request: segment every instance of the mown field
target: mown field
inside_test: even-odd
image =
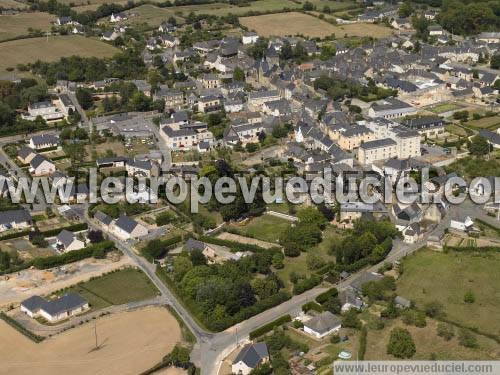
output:
[[[156,297],[158,292],[156,288],[142,271],[132,268],[128,268],[123,270],[117,271],[72,287],[70,291],[77,293],[89,301],[89,303],[94,310],[99,309],[113,305],[119,305],[132,302],[140,301]]]
[[[268,36],[277,36],[302,35],[312,37],[326,37],[335,34],[336,37],[348,37],[355,36],[357,37],[370,36],[377,38],[387,37],[392,34],[392,30],[387,27],[371,24],[355,24],[336,26],[310,15],[296,12],[289,12],[287,13],[273,14],[240,18],[240,23],[250,29],[256,31],[259,35]]]
[[[0,7],[10,9],[24,9],[28,6],[26,4],[13,0],[0,0]]]
[[[0,15],[0,41],[2,41],[29,34],[28,28],[35,30],[48,31],[51,27],[51,23],[55,20],[56,16],[43,12],[35,12],[33,13],[21,13],[13,15]],[[0,8],[2,5],[0,2]]]
[[[278,240],[282,232],[286,230],[291,224],[291,222],[287,220],[275,216],[269,215],[262,215],[258,217],[251,218],[249,222],[244,226],[238,227],[238,231],[243,235],[269,242],[274,243]]]
[[[443,305],[445,313],[448,319],[470,327],[476,327],[481,330],[495,334],[500,336],[500,322],[498,315],[500,304],[500,254],[496,252],[481,253],[457,252],[442,253],[429,250],[422,250],[405,259],[403,265],[404,272],[397,284],[397,293],[402,296],[415,302],[418,309],[422,308],[427,302],[438,301]],[[475,303],[464,303],[464,296],[467,291],[471,291],[475,297]]]
[[[0,73],[4,73],[6,69],[10,67],[15,68],[17,64],[26,64],[37,60],[46,61],[55,61],[62,57],[66,57],[74,55],[79,55],[83,57],[111,57],[120,50],[110,45],[95,39],[86,38],[82,36],[75,36],[57,36],[49,37],[48,42],[45,37],[18,40],[0,43]]]

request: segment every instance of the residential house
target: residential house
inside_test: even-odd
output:
[[[304,323],[304,332],[308,333],[318,339],[320,339],[324,337],[340,330],[341,326],[341,322],[340,318],[336,316],[329,311],[325,311],[310,319]]]
[[[425,137],[436,137],[439,135],[444,133],[444,122],[442,118],[437,116],[424,116],[422,117],[410,118],[403,121],[401,124],[409,129],[417,131],[421,136]]]
[[[164,33],[170,33],[175,31],[177,27],[173,24],[168,22],[169,21],[165,21],[161,23],[158,29],[159,32]]]
[[[32,318],[41,317],[52,323],[60,321],[81,313],[89,309],[89,303],[79,295],[75,293],[67,293],[57,299],[47,300],[39,296],[33,296],[21,302],[20,308],[22,312]]]
[[[403,236],[403,240],[404,242],[409,244],[413,244],[419,241],[422,235],[421,229],[419,224],[417,223],[412,223],[402,231]]]
[[[242,39],[242,43],[245,45],[256,43],[259,38],[258,34],[257,34],[254,32],[247,32],[243,34]]]
[[[2,232],[11,229],[24,229],[29,228],[32,224],[32,219],[30,214],[27,210],[23,209],[18,209],[16,210],[9,210],[0,212],[0,232]]]
[[[374,133],[370,129],[365,126],[360,125],[351,127],[340,133],[340,136],[338,142],[339,146],[344,150],[352,150],[358,148],[362,143],[370,141],[374,139]]]
[[[248,106],[253,110],[260,110],[263,104],[267,102],[279,100],[280,98],[279,92],[276,90],[265,90],[261,91],[253,91],[248,94]]]
[[[199,112],[207,113],[210,112],[219,111],[222,107],[222,102],[220,98],[216,96],[210,95],[209,96],[205,96],[198,99],[197,107]]]
[[[153,174],[153,164],[148,160],[140,160],[133,158],[135,159],[127,161],[126,165],[126,169],[128,176],[133,177],[145,177],[150,178]]]
[[[104,230],[108,230],[110,225],[112,224],[113,220],[111,217],[101,211],[96,211],[94,215],[94,218]]]
[[[66,117],[67,116],[71,113],[76,111],[76,109],[73,103],[70,98],[67,94],[64,93],[59,95],[59,103],[62,110],[62,111]]]
[[[144,236],[148,234],[148,229],[133,219],[125,215],[121,215],[120,217],[112,222],[109,227],[111,232],[121,239],[124,240],[135,239]]]
[[[64,229],[57,235],[56,240],[56,246],[59,251],[66,252],[77,250],[81,249],[85,247],[85,242],[77,238],[74,233],[71,232]]]
[[[470,216],[462,215],[463,214],[458,214],[451,219],[450,224],[450,229],[454,229],[459,231],[468,232],[473,229],[474,225],[474,221],[472,220]]]
[[[46,101],[31,103],[28,106],[28,114],[22,114],[22,118],[30,121],[34,121],[38,116],[42,117],[46,121],[57,121],[62,119],[65,117],[63,112],[61,112],[59,108],[52,103],[52,101]]]
[[[52,134],[43,134],[41,135],[36,135],[30,138],[29,142],[29,146],[30,148],[35,150],[39,150],[57,147],[59,144],[59,138],[56,136]]]
[[[34,176],[49,176],[53,174],[56,170],[55,165],[45,157],[42,155],[38,154],[30,161],[30,165],[29,172]]]
[[[362,301],[357,295],[354,289],[349,287],[339,293],[339,297],[341,304],[341,310],[342,312],[346,312],[352,309],[360,310],[363,306],[363,302]]]
[[[110,17],[110,22],[114,23],[126,20],[128,18],[126,14],[122,12],[118,13],[112,13],[112,15]]]
[[[218,88],[220,85],[220,80],[218,76],[214,74],[203,74],[200,79],[200,81],[203,87],[207,89]]]
[[[253,370],[264,364],[269,362],[270,358],[266,343],[264,342],[261,342],[253,344],[248,344],[243,347],[234,360],[231,367],[232,374],[237,374],[246,375],[250,374]]]
[[[290,116],[292,114],[292,110],[289,102],[284,99],[279,99],[281,100],[269,101],[265,102],[262,106],[262,112],[268,115],[276,117]]]
[[[122,35],[114,30],[111,31],[107,31],[102,34],[101,39],[107,41],[113,41]]]
[[[23,146],[19,149],[17,158],[22,162],[20,163],[27,164],[31,162],[31,161],[37,154],[32,148],[24,146]]]

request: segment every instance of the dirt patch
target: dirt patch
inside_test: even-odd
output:
[[[231,233],[227,232],[224,232],[217,236],[217,238],[246,244],[250,244],[259,246],[267,249],[275,247],[279,246],[278,245],[267,242],[252,238],[246,237]]]
[[[2,321],[0,323],[0,360],[2,364],[3,372],[11,374],[26,374],[36,369],[36,373],[40,375],[57,373],[77,375],[82,374],[137,374],[148,369],[161,360],[173,347],[177,343],[181,341],[181,330],[176,320],[165,308],[149,308],[114,315],[97,320],[97,329],[99,349],[95,350],[94,324],[86,324],[49,339],[39,344],[35,344]]]

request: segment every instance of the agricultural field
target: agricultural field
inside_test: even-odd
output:
[[[61,58],[76,55],[84,57],[111,57],[120,50],[110,45],[94,39],[86,38],[82,36],[56,36],[54,37],[49,37],[48,42],[45,37],[41,38],[34,38],[11,41],[0,44],[0,55],[3,57],[0,60],[0,74],[10,67],[14,68],[18,64],[27,64],[38,60],[45,61],[55,61]]]
[[[0,321],[0,335],[2,339],[0,345],[0,359],[2,363],[2,371],[13,375],[31,373],[36,367],[36,373],[42,375],[49,375],[56,373],[77,375],[101,373],[105,368],[107,373],[134,374],[142,373],[156,364],[182,340],[179,324],[173,315],[166,308],[149,308],[115,314],[97,319],[95,324],[85,324],[69,330],[37,344],[27,338],[3,321]],[[98,348],[95,348],[94,328],[97,332]]]
[[[240,18],[240,23],[247,28],[256,32],[260,35],[265,37],[274,36],[279,36],[302,35],[310,37],[319,37],[321,38],[329,36],[334,33],[336,28],[332,25],[313,16],[296,12],[291,12],[287,13],[272,14]]]
[[[0,15],[0,41],[2,41],[29,34],[28,28],[30,28],[34,30],[47,31],[52,27],[51,22],[55,21],[55,16],[48,13],[40,12],[35,12],[33,13],[21,13],[13,15]],[[0,6],[2,6],[1,1]]]
[[[478,120],[472,120],[465,123],[468,126],[473,127],[479,129],[484,129],[495,130],[500,127],[500,115],[495,115],[497,116],[485,117]]]
[[[476,327],[481,330],[495,334],[500,334],[500,321],[496,318],[500,303],[500,274],[498,270],[500,266],[500,254],[495,252],[480,253],[460,252],[439,253],[428,250],[422,250],[406,258],[403,264],[404,273],[397,282],[397,293],[402,296],[415,302],[418,309],[422,308],[427,302],[436,301],[442,303],[447,319],[464,325]],[[475,297],[475,303],[464,303],[464,294],[470,290]]]
[[[126,268],[76,285],[63,292],[71,291],[79,294],[83,297],[88,300],[93,310],[98,310],[113,305],[118,305],[150,299],[156,297],[159,291],[156,288],[142,271],[132,268]]]
[[[381,25],[358,23],[339,26],[335,26],[327,22],[310,15],[294,12],[274,14],[240,18],[241,24],[256,32],[260,35],[267,36],[303,35],[311,37],[326,37],[334,34],[338,37],[362,37],[369,36],[377,38],[381,38],[386,37],[392,34],[392,29]]]
[[[26,4],[13,0],[0,0],[0,6],[1,8],[12,9],[24,9],[28,6]]]
[[[437,335],[437,321],[427,318],[427,326],[422,328],[405,325],[400,318],[393,321],[390,320],[386,322],[386,326],[381,330],[368,330],[367,341],[367,348],[364,360],[391,360],[398,359],[387,353],[387,345],[391,330],[397,327],[407,329],[410,333],[415,344],[416,352],[411,360],[428,360],[435,355],[437,360],[490,360],[497,359],[500,354],[498,344],[493,340],[480,335],[475,335],[478,342],[478,348],[473,349],[467,348],[459,344],[458,335],[460,329],[456,326],[454,330],[455,335],[451,340],[447,341]]]

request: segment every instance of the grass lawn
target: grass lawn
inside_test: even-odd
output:
[[[459,126],[454,124],[450,124],[445,126],[445,130],[450,133],[459,136],[463,136],[463,137],[467,136],[467,131],[463,128]]]
[[[29,34],[28,28],[31,28],[35,30],[48,31],[51,27],[51,22],[55,20],[55,16],[48,13],[40,12],[36,12],[32,13],[20,13],[13,15],[0,15],[0,41],[2,41],[16,37]],[[0,1],[0,8],[2,5],[2,1]]]
[[[2,73],[9,67],[14,67],[18,64],[27,64],[38,60],[45,61],[55,61],[62,57],[77,55],[84,57],[111,57],[120,50],[110,45],[95,39],[87,38],[80,36],[72,35],[70,36],[51,36],[47,42],[46,38],[34,38],[11,41],[0,44],[0,73]]]
[[[270,215],[265,214],[258,217],[253,218],[244,226],[238,228],[240,232],[244,235],[272,243],[276,243],[282,233],[290,226],[291,222],[287,220],[277,217]]]
[[[500,335],[500,322],[498,318],[498,312],[500,305],[500,254],[492,252],[486,253],[440,253],[427,250],[422,250],[410,256],[404,260],[404,273],[397,283],[397,293],[402,296],[415,302],[418,308],[422,308],[425,303],[432,301],[441,301],[448,319],[469,326],[477,327],[481,330]],[[465,292],[471,290],[476,298],[474,303],[468,304],[463,301]]]
[[[91,307],[95,310],[114,305],[119,305],[127,303],[140,301],[156,297],[159,294],[157,289],[142,271],[134,268],[127,268],[122,270],[110,273],[105,275],[71,287],[68,291],[76,292],[89,301]]]
[[[485,129],[496,130],[499,126],[500,128],[500,115],[495,115],[497,116],[485,117],[478,120],[472,120],[467,122],[466,125],[469,126],[480,129]]]
[[[461,106],[457,104],[453,103],[440,103],[442,104],[438,104],[427,109],[430,111],[434,113],[438,114],[454,110],[461,108]]]
[[[447,172],[455,172],[458,174],[463,176],[466,180],[470,180],[476,177],[487,176],[498,176],[498,172],[500,169],[500,155],[492,154],[489,160],[484,160],[484,158],[478,159],[473,158],[469,157],[463,158],[458,160],[446,167]]]

